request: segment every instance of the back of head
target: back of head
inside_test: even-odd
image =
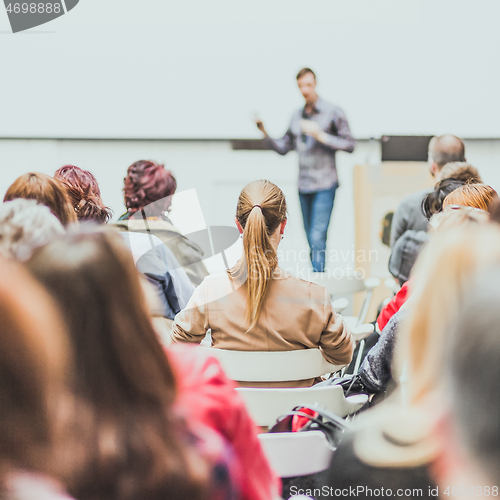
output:
[[[471,207],[483,210],[488,211],[494,200],[498,198],[497,192],[490,185],[480,184],[467,184],[458,188],[448,195],[446,197],[443,202],[443,208],[453,205],[460,206]]]
[[[19,198],[0,205],[0,255],[20,261],[27,261],[35,249],[44,245],[53,239],[64,234],[64,228],[58,219],[52,214],[47,206],[41,205],[34,200],[28,200]]]
[[[29,269],[35,277],[47,287],[62,307],[76,350],[82,391],[96,395],[102,390],[99,403],[107,405],[124,394],[123,388],[129,385],[143,384],[149,377],[139,380],[132,374],[139,352],[145,357],[164,359],[163,352],[149,319],[139,278],[132,256],[118,233],[109,228],[89,225],[70,232],[36,251],[27,263]],[[141,366],[140,362],[136,369],[161,370],[162,374],[150,374],[151,380],[160,379],[163,384],[163,395],[167,404],[173,401],[175,391],[171,372],[167,363],[158,363]],[[127,364],[131,365],[128,371]]]
[[[445,362],[446,374],[446,388],[449,392],[452,417],[456,424],[461,441],[481,471],[485,474],[491,485],[497,484],[500,473],[500,421],[498,417],[500,413],[500,344],[499,328],[500,322],[500,290],[498,284],[500,280],[500,265],[477,274],[473,278],[449,333],[450,350]]]
[[[0,258],[0,380],[0,492],[3,486],[4,474],[8,471],[30,471],[55,474],[54,446],[57,438],[58,402],[62,400],[69,359],[67,339],[55,307],[46,292],[26,272],[14,263]]]
[[[111,499],[160,498],[168,490],[179,493],[172,498],[199,498],[201,478],[205,471],[202,464],[199,474],[193,470],[193,458],[185,448],[183,429],[177,420],[172,409],[176,393],[174,376],[163,349],[150,321],[139,279],[132,257],[118,232],[108,227],[83,227],[77,232],[72,232],[38,250],[27,264],[30,271],[57,299],[68,325],[76,355],[76,392],[90,402],[93,413],[94,439],[88,443],[89,466],[83,472],[79,483],[72,492],[78,498],[93,498],[96,494]],[[103,439],[108,445],[102,448]]]
[[[448,135],[437,136],[432,139],[429,145],[429,157],[437,166],[439,170],[448,163],[453,162],[465,162],[465,145],[461,139],[453,135],[447,134]]]
[[[456,189],[464,185],[464,182],[456,179],[447,178],[435,184],[434,190],[425,197],[422,201],[422,211],[426,218],[429,219],[435,214],[441,212],[443,208],[443,202],[447,195],[454,191]]]
[[[100,190],[96,179],[92,173],[73,165],[67,165],[62,167],[55,172],[54,178],[59,180],[65,187],[72,205],[77,215],[78,220],[82,221],[89,220],[102,223],[108,222],[112,216],[112,212],[110,208],[104,206],[101,196]]]
[[[125,203],[128,212],[133,213],[155,202],[162,200],[165,202],[158,205],[158,212],[168,211],[171,201],[170,197],[175,193],[177,187],[177,183],[171,172],[165,169],[165,166],[152,161],[141,160],[131,165],[128,169],[127,176],[124,180],[124,193]]]
[[[9,187],[5,196],[4,201],[10,201],[18,198],[33,199],[39,203],[48,207],[51,211],[61,222],[64,226],[77,221],[77,217],[64,187],[59,181],[43,173],[28,173],[21,176]]]
[[[274,271],[278,263],[277,254],[271,243],[270,237],[287,217],[286,201],[281,189],[268,180],[257,180],[244,187],[239,197],[236,212],[236,218],[243,230],[243,236],[244,258],[229,272],[232,277],[246,283],[248,298],[246,315],[250,330],[256,324]]]
[[[438,176],[438,180],[448,179],[450,178],[462,181],[465,183],[471,184],[482,183],[482,180],[477,169],[477,168],[466,162],[452,162],[446,164],[440,171]]]
[[[436,214],[430,219],[429,226],[429,233],[432,234],[446,229],[463,225],[464,228],[468,225],[483,224],[488,221],[488,212],[473,207],[453,206],[448,206],[442,211]]]
[[[415,281],[411,299],[412,308],[406,325],[401,333],[400,347],[396,354],[397,368],[401,374],[403,366],[407,366],[409,378],[408,395],[411,402],[418,402],[435,388],[440,377],[445,349],[447,331],[451,322],[458,312],[463,294],[468,290],[470,274],[500,262],[500,228],[486,222],[469,219],[457,225],[440,228],[420,254],[415,267],[414,277]]]

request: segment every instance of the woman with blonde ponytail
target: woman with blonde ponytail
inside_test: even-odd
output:
[[[267,180],[258,180],[247,185],[241,192],[236,209],[236,224],[243,239],[244,254],[235,267],[226,272],[213,274],[207,277],[195,291],[186,308],[176,316],[173,329],[173,342],[202,342],[207,330],[211,330],[213,347],[231,350],[256,351],[284,351],[319,347],[327,361],[339,365],[349,364],[353,351],[353,340],[341,317],[332,308],[329,295],[324,287],[295,278],[284,271],[278,265],[277,250],[287,224],[287,213],[285,197],[279,187]],[[305,386],[313,384],[312,380],[275,384],[275,386]],[[251,386],[263,384],[245,384]]]

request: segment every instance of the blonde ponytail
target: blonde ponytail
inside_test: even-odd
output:
[[[243,229],[243,238],[244,256],[233,269],[229,270],[230,276],[246,283],[247,297],[246,320],[249,325],[248,330],[252,329],[257,322],[274,271],[278,263],[278,259],[270,237],[281,223],[286,220],[286,203],[283,193],[276,185],[266,180],[259,180],[247,185],[241,193],[238,202],[236,217]]]

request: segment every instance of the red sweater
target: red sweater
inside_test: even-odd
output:
[[[377,325],[381,333],[386,325],[394,314],[399,310],[409,297],[409,287],[411,280],[404,283],[399,291],[383,309],[377,319]]]
[[[192,419],[217,431],[233,446],[243,472],[241,488],[242,500],[268,500],[280,497],[281,483],[272,470],[264,454],[257,436],[258,432],[246,409],[244,401],[235,390],[236,384],[227,377],[216,359],[208,356],[196,346],[174,345],[167,349],[167,354],[177,378],[178,388],[178,396],[177,407],[185,414],[188,421]]]

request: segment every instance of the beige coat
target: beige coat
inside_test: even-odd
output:
[[[328,292],[324,287],[294,277],[277,268],[274,273],[256,326],[247,333],[248,325],[245,320],[246,298],[246,286],[235,288],[235,284],[226,272],[209,275],[195,291],[186,308],[177,315],[174,321],[172,337],[174,342],[189,342],[198,343],[202,341],[207,331],[211,329],[213,347],[230,350],[259,351],[285,351],[319,347],[326,360],[337,365],[345,365],[351,361],[354,347],[352,337],[341,316],[333,310]],[[306,386],[312,384],[312,380],[272,385],[277,386]]]

